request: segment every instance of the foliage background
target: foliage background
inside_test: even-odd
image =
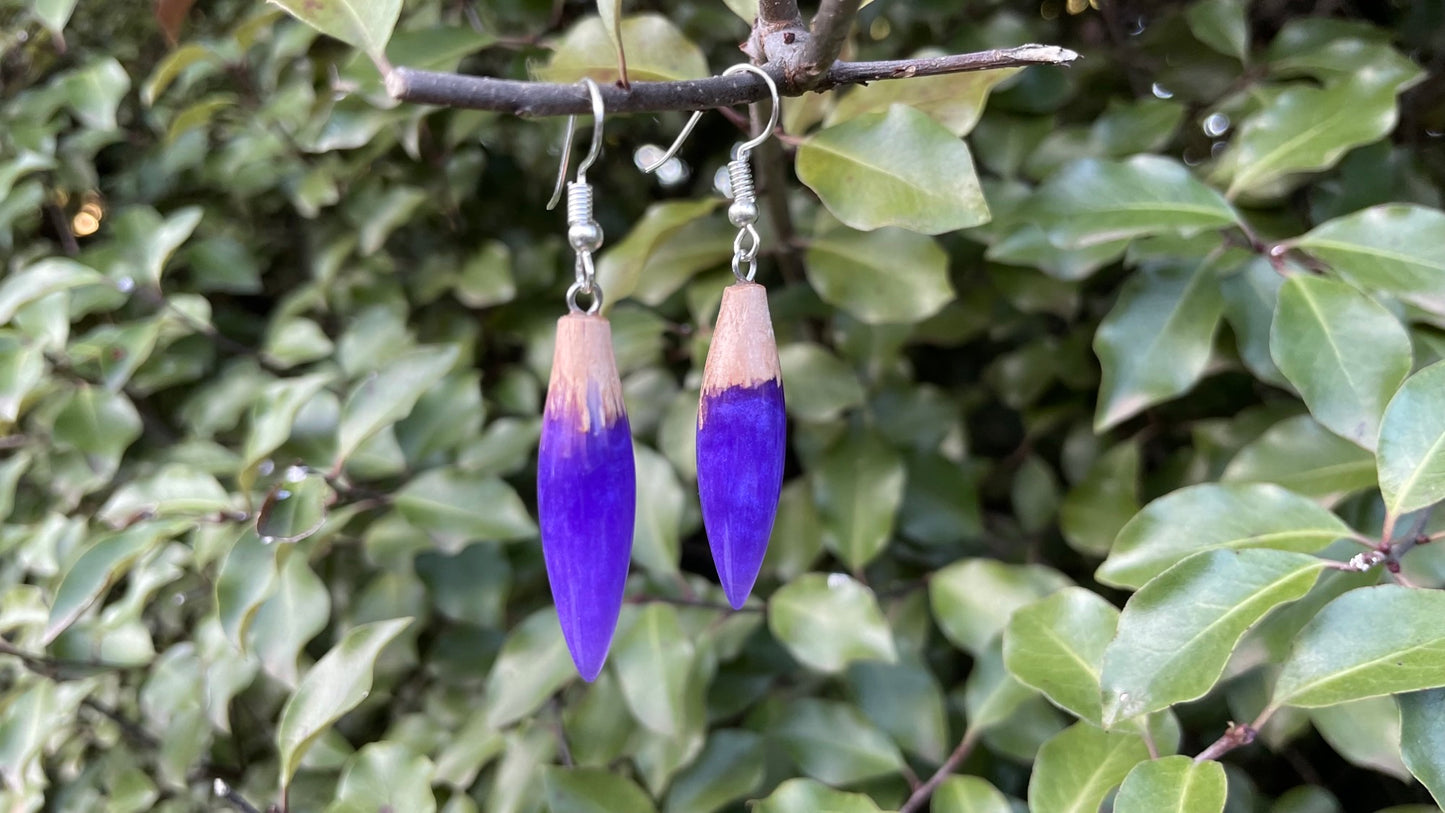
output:
[[[635,148],[671,139],[681,115],[613,117],[594,180],[608,243],[600,262],[637,445],[639,508],[633,582],[609,668],[595,685],[577,682],[554,624],[532,517],[532,448],[569,264],[560,213],[547,211],[562,123],[394,104],[366,57],[259,3],[0,1],[0,427],[0,634],[0,809],[183,811],[288,803],[291,811],[744,811],[898,809],[962,741],[960,766],[931,802],[937,812],[1095,809],[1150,750],[1193,755],[1265,706],[1292,647],[1394,639],[1415,670],[1368,670],[1325,702],[1281,703],[1254,743],[1226,757],[1227,799],[1213,767],[1159,759],[1120,793],[1116,809],[1155,810],[1187,774],[1205,788],[1180,809],[1246,811],[1427,810],[1445,775],[1445,698],[1424,690],[1445,681],[1444,560],[1427,506],[1445,495],[1436,438],[1445,406],[1437,367],[1418,374],[1396,420],[1384,409],[1406,375],[1445,356],[1445,217],[1438,210],[1445,169],[1445,12],[1439,3],[1236,2],[1073,4],[1011,0],[871,3],[861,14],[851,59],[1053,42],[1085,55],[1073,68],[921,79],[786,100],[787,149],[762,177],[791,209],[792,233],[763,236],[791,415],[789,476],[765,573],[746,612],[722,611],[694,497],[691,438],[700,368],[732,241],[712,181],[738,128],[712,114],[682,153],[691,170],[668,188],[631,166]],[[386,52],[394,64],[563,81],[612,70],[613,50],[589,3],[410,1]],[[737,61],[748,23],[722,3],[639,3],[620,25],[634,79],[707,75]],[[1181,668],[1121,678],[1154,688],[1149,742],[1122,713],[1107,734],[1108,647],[1129,620],[1168,627],[1190,617],[1229,628]],[[1209,610],[1198,594],[1242,584],[1269,565],[1291,577]],[[1396,578],[1423,589],[1354,590],[1363,603],[1299,631],[1336,594]],[[1189,560],[1199,572],[1150,579],[1197,548],[1262,545],[1285,549]],[[1362,551],[1350,534],[1384,543],[1358,573],[1320,570]],[[1152,508],[1121,537],[1123,526],[1154,497],[1223,480]],[[1116,611],[1147,580],[1157,604]],[[907,176],[902,194],[868,171]]]

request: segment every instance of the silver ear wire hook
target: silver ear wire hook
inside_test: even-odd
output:
[[[765,128],[755,137],[737,146],[737,153],[744,157],[769,137],[777,125],[779,118],[779,95],[775,82],[767,72],[753,64],[743,63],[732,66],[723,72],[724,76],[745,72],[751,72],[762,78],[770,92],[772,104],[770,117]],[[674,142],[662,156],[652,163],[642,168],[643,173],[653,173],[676,155],[699,121],[704,111],[699,110],[694,112]]]
[[[593,130],[590,148],[577,170],[577,182],[585,183],[587,170],[594,164],[600,153],[603,132],[605,111],[600,89],[591,77],[585,77],[580,81],[587,87],[591,100],[593,116]],[[576,116],[572,115],[568,117],[566,134],[563,145],[559,172],[554,191],[546,207],[547,211],[554,209],[560,200],[566,179],[576,127]]]

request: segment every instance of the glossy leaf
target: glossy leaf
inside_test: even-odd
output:
[[[1180,162],[1158,156],[1137,156],[1125,162],[1111,162],[1087,159],[1071,163],[1053,175],[1036,191],[1029,210],[1039,218],[1051,242],[1063,248],[1081,249],[1159,233],[1191,233],[1233,225],[1238,218],[1231,205],[1218,193],[1195,178]]]
[[[847,672],[848,683],[855,701],[866,717],[885,732],[906,751],[917,755],[934,764],[941,764],[952,746],[942,689],[930,671],[924,665],[901,657],[897,662],[865,661],[852,663]]]
[[[513,628],[496,659],[486,681],[487,719],[493,727],[501,727],[532,713],[554,693],[573,678],[575,671],[559,627],[555,610],[549,608],[535,612]]]
[[[365,699],[371,688],[373,667],[382,649],[411,623],[409,617],[361,625],[352,629],[309,670],[283,709],[276,735],[277,746],[281,763],[281,784],[283,788],[289,784],[302,757],[318,737],[338,719]]]
[[[822,810],[831,813],[883,813],[867,795],[836,790],[810,779],[790,779],[782,784],[770,795],[758,803],[754,809],[757,813],[815,813]]]
[[[1101,597],[1083,588],[1068,587],[1014,611],[1004,632],[1004,662],[1009,672],[1022,683],[1043,692],[1052,702],[1079,717],[1098,725],[1102,719],[1100,701],[1100,670],[1106,648],[1114,636],[1120,612]]]
[[[1393,204],[1371,207],[1325,222],[1290,243],[1328,264],[1332,270],[1366,289],[1390,293],[1437,314],[1445,314],[1445,248],[1433,237],[1445,229],[1445,212],[1416,205]]]
[[[610,658],[624,699],[637,720],[660,735],[677,736],[683,732],[687,684],[692,672],[695,649],[679,623],[677,609],[665,604],[653,603],[643,606],[621,622]]]
[[[887,228],[864,232],[840,228],[827,233],[810,242],[807,254],[807,271],[809,283],[823,300],[840,308],[868,324],[915,323],[935,314],[954,298],[954,291],[947,272],[947,255],[932,238],[901,229]]]
[[[394,499],[397,510],[415,526],[441,537],[465,541],[477,540],[509,541],[537,536],[537,528],[526,506],[513,488],[498,478],[477,475],[451,468],[444,468],[422,473],[397,492]]]
[[[1306,497],[1332,502],[1343,496],[1373,487],[1376,483],[1376,459],[1367,451],[1326,430],[1309,415],[1299,415],[1276,424],[1245,446],[1232,458],[1221,476],[1224,482],[1270,482]]]
[[[364,442],[381,430],[407,416],[423,393],[437,382],[457,362],[457,348],[448,346],[418,349],[401,355],[378,371],[367,376],[354,387],[343,404],[338,431],[337,465],[343,462]]]
[[[1315,583],[1326,562],[1309,554],[1263,549],[1244,550],[1213,550],[1191,556],[1148,582],[1129,599],[1118,622],[1118,634],[1103,653],[1104,722],[1109,725],[1203,696],[1215,684],[1243,633],[1275,607],[1303,596]]]
[[[1117,446],[1097,460],[1085,476],[1064,498],[1059,508],[1059,527],[1069,545],[1082,553],[1099,557],[1106,556],[1121,528],[1140,510],[1137,494],[1140,460],[1139,446],[1126,442]]]
[[[1107,732],[1086,722],[1079,722],[1052,738],[1040,749],[1029,784],[1028,799],[1030,813],[1078,813],[1096,811],[1108,793],[1120,784],[1134,767],[1149,758],[1149,751],[1142,737],[1135,734]]]
[[[414,811],[418,813],[436,813],[436,802],[431,789],[432,762],[400,742],[382,741],[366,745],[349,758],[337,786],[336,800],[326,808],[326,813],[373,813],[380,808],[388,807],[397,811]]]
[[[858,711],[842,703],[808,698],[788,704],[769,733],[805,774],[831,785],[847,785],[894,773],[903,765],[903,757],[889,738],[865,719]]]
[[[1411,775],[1403,760],[1401,748],[1402,733],[1400,712],[1394,697],[1378,696],[1309,710],[1309,719],[1320,736],[1340,755],[1352,764],[1392,776],[1401,781],[1409,781]]]
[[[660,14],[646,13],[622,18],[620,26],[622,49],[632,57],[627,64],[628,78],[633,81],[663,81],[701,78],[709,74],[703,52],[678,29],[672,21]],[[598,17],[584,17],[556,42],[552,59],[534,71],[539,80],[554,82],[574,82],[586,75],[605,85],[620,81],[618,52],[603,20]]]
[[[20,308],[32,302],[57,292],[88,285],[105,284],[105,278],[93,269],[74,261],[62,258],[50,257],[39,261],[13,273],[9,273],[0,285],[0,324],[8,324]]]
[[[1411,376],[1389,402],[1381,426],[1378,453],[1378,477],[1387,510],[1396,517],[1445,499],[1445,363],[1437,363]]]
[[[326,520],[328,506],[336,496],[324,478],[320,474],[302,472],[296,479],[288,478],[270,491],[257,516],[256,528],[263,542],[295,542],[306,538],[317,532]]]
[[[1270,338],[1271,353],[1280,370],[1298,390],[1315,419],[1335,433],[1367,449],[1375,449],[1381,414],[1411,368],[1411,343],[1401,323],[1381,305],[1341,282],[1296,274],[1282,287]]]
[[[1152,405],[1187,392],[1203,374],[1210,355],[1223,304],[1213,270],[1207,262],[1193,268],[1166,268],[1137,275],[1126,283],[1118,299],[1097,330],[1093,344],[1103,371],[1094,423],[1097,432],[1110,428]]]
[[[1015,68],[917,77],[899,87],[893,88],[881,83],[856,86],[848,90],[826,117],[824,126],[831,126],[865,114],[886,112],[894,104],[903,104],[930,115],[956,136],[968,135],[978,121],[991,90],[1018,72]]]
[[[851,437],[833,449],[820,461],[812,479],[813,492],[823,524],[824,544],[854,571],[858,571],[883,552],[893,534],[897,515],[902,501],[905,477],[904,464],[899,455],[876,436],[860,435]]]
[[[1439,805],[1445,798],[1445,688],[1421,691],[1397,695],[1401,722],[1401,749],[1404,762],[1411,774],[1427,787]]]
[[[146,523],[136,525],[100,539],[84,550],[66,570],[55,591],[44,633],[44,642],[50,643],[65,630],[138,560],[181,529],[176,525],[161,523]]]
[[[1244,0],[1202,0],[1189,5],[1184,13],[1191,31],[1197,39],[1220,53],[1237,58],[1247,63],[1249,56],[1250,36],[1248,20],[1248,6]]]
[[[832,673],[840,672],[853,662],[863,660],[893,661],[896,657],[892,635],[872,593],[868,588],[843,574],[807,573],[773,592],[768,602],[768,624],[773,634],[800,663],[818,671]]]
[[[649,813],[656,809],[644,791],[628,778],[603,769],[589,768],[565,768],[550,766],[543,770],[542,788],[550,811],[554,813],[640,813]]]
[[[789,414],[797,419],[808,421],[828,421],[836,418],[846,410],[861,405],[865,399],[865,393],[856,373],[845,363],[821,345],[808,342],[800,342],[779,347],[779,359],[783,379],[787,388],[786,407]]]
[[[817,193],[829,211],[846,225],[864,231],[893,225],[925,234],[937,234],[986,223],[990,217],[967,146],[943,126],[919,110],[895,104],[885,113],[866,114],[810,135],[797,149],[796,168],[799,179]]]
[[[1013,809],[1004,795],[986,780],[977,776],[964,775],[949,777],[939,784],[933,795],[931,805],[931,813],[1011,813]]]
[[[621,33],[622,7],[621,0],[598,0],[597,4],[599,16],[613,45],[616,50],[618,70],[620,77],[620,84],[625,87],[629,85],[626,56]]]
[[[930,603],[934,617],[945,636],[957,646],[977,656],[983,653],[998,634],[1003,631],[1011,615],[1019,608],[1071,584],[1068,578],[1050,568],[1034,565],[1011,565],[988,559],[965,559],[936,572],[929,584]]]
[[[1227,788],[1224,767],[1216,760],[1207,760],[1196,763],[1190,756],[1169,756],[1139,763],[1124,779],[1114,803],[1116,813],[1221,813],[1225,808]]]
[[[1221,549],[1267,548],[1297,552],[1318,552],[1337,539],[1351,535],[1350,529],[1338,518],[1315,503],[1276,486],[1265,484],[1203,484],[1181,489],[1151,502],[1123,528],[1108,558],[1098,569],[1095,577],[1106,584],[1136,589],[1184,558],[1201,551]]]
[[[636,445],[633,451],[638,488],[632,554],[635,562],[654,574],[670,574],[678,571],[681,548],[681,526],[687,498],[672,466],[664,457],[644,446]]]
[[[665,251],[670,243],[670,239],[714,210],[717,205],[717,200],[705,199],[696,201],[666,201],[652,204],[627,234],[613,246],[603,251],[597,263],[597,277],[606,292],[610,302],[620,301],[654,278],[657,273],[646,273],[653,258]],[[651,305],[660,304],[661,300],[644,293],[641,298]],[[730,254],[730,236],[729,245],[721,256],[724,263]]]
[[[1388,585],[1351,590],[1324,607],[1296,637],[1292,652],[1281,667],[1270,706],[1288,705],[1306,707],[1325,706],[1364,698],[1445,686],[1445,631],[1437,621],[1445,614],[1445,593]],[[1378,623],[1378,619],[1390,619],[1388,624]]]
[[[277,4],[302,21],[322,32],[361,49],[379,61],[384,62],[385,49],[401,10],[402,0],[276,0]]]

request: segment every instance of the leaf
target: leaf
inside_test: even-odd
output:
[[[1409,204],[1390,204],[1368,208],[1325,222],[1304,235],[1288,243],[1327,263],[1335,272],[1363,288],[1389,293],[1438,315],[1445,315],[1445,247],[1435,236],[1445,231],[1445,211]]]
[[[856,573],[883,552],[893,534],[896,519],[903,497],[905,470],[901,457],[887,444],[872,434],[851,436],[830,451],[819,462],[812,474],[813,495],[823,522],[824,544]]]
[[[559,626],[555,609],[549,607],[532,614],[513,628],[496,659],[487,678],[485,693],[487,700],[486,718],[489,726],[499,728],[529,715],[576,675]]]
[[[812,780],[795,778],[782,783],[773,793],[756,804],[753,813],[883,813],[870,797],[864,794],[839,791]]]
[[[1445,686],[1445,630],[1438,620],[1445,616],[1445,592],[1407,588],[1396,584],[1353,589],[1326,605],[1300,632],[1276,682],[1271,708],[1283,706],[1314,707],[1331,705],[1364,698]]]
[[[769,733],[805,774],[831,785],[853,784],[897,772],[904,763],[901,753],[885,734],[870,723],[856,710],[846,704],[812,698],[802,698],[786,705]]]
[[[369,375],[353,388],[343,405],[338,430],[338,445],[335,462],[338,468],[365,441],[382,429],[395,423],[408,415],[421,395],[438,382],[455,363],[459,353],[455,346],[421,348],[404,353],[376,372]]]
[[[872,592],[866,587],[844,574],[806,573],[775,591],[768,601],[768,625],[773,634],[801,664],[824,673],[840,673],[852,662],[870,660],[895,661],[896,653],[891,632]]]
[[[1248,62],[1250,39],[1247,4],[1242,0],[1202,0],[1190,4],[1186,9],[1185,17],[1191,31],[1199,41],[1220,53],[1238,58],[1242,62]]]
[[[1005,668],[1002,651],[1002,641],[998,641],[984,652],[978,655],[965,683],[963,700],[969,734],[984,733],[1008,723],[1027,702],[1035,699],[1042,700],[1036,690],[1023,685]],[[1045,703],[1045,707],[1052,712],[1052,707]]]
[[[1386,405],[1411,369],[1411,342],[1401,323],[1384,307],[1345,284],[1320,277],[1296,275],[1286,281],[1280,293],[1270,339],[1271,354],[1282,373],[1299,390],[1312,415],[1326,428],[1367,449],[1374,450],[1379,432],[1379,422]]]
[[[866,231],[892,225],[926,234],[939,234],[985,223],[990,217],[968,147],[950,131],[924,113],[903,105],[892,105],[886,113],[867,114],[824,129],[807,137],[797,148],[796,171],[800,180],[815,192],[833,215],[850,227]]]
[[[1362,71],[1322,88],[1296,83],[1266,101],[1263,107],[1244,121],[1214,174],[1228,181],[1227,195],[1231,200],[1242,194],[1266,192],[1289,175],[1326,169],[1335,165],[1348,150],[1381,139],[1393,130],[1397,121],[1395,93],[1422,77],[1418,69],[1409,82],[1401,83],[1396,76],[1376,71]]]
[[[1109,725],[1201,697],[1216,684],[1237,644],[1248,629],[1276,607],[1304,596],[1315,583],[1327,562],[1307,554],[1265,549],[1239,550],[1210,550],[1185,559],[1151,580],[1129,599],[1119,620],[1117,635],[1103,654],[1102,688],[1104,693],[1104,725]]]
[[[367,744],[348,759],[337,784],[336,799],[326,809],[326,813],[376,813],[380,810],[407,811],[411,813],[436,813],[436,801],[431,789],[431,780],[434,770],[432,762],[404,743],[393,741],[381,741]]]
[[[1195,177],[1186,167],[1173,159],[1141,154],[1123,162],[1083,159],[1070,163],[1049,177],[1034,193],[1024,211],[1035,216],[1053,244],[1065,249],[1084,249],[1154,234],[1188,234],[1235,225],[1239,218],[1230,203]]]
[[[1401,746],[1402,731],[1400,713],[1394,697],[1380,696],[1313,709],[1309,713],[1309,718],[1318,733],[1341,756],[1353,764],[1392,776],[1401,781],[1408,782],[1412,776],[1403,761]]]
[[[1378,453],[1378,477],[1387,512],[1396,517],[1433,504],[1445,498],[1445,361],[1430,366],[1409,377],[1388,404],[1381,425]]]
[[[173,523],[142,523],[101,538],[88,547],[70,564],[55,590],[42,639],[47,646],[75,622],[114,582],[126,574],[133,564],[186,526]]]
[[[162,466],[152,475],[134,480],[116,489],[96,514],[96,518],[116,528],[128,526],[138,517],[156,518],[171,516],[187,516],[192,518],[229,513],[232,507],[230,495],[212,475],[184,464],[174,463]]]
[[[247,528],[232,546],[221,566],[216,579],[215,592],[216,609],[222,629],[232,645],[244,652],[249,627],[256,612],[273,590],[277,574],[277,546],[265,544],[253,529]]]
[[[906,105],[929,115],[955,135],[961,137],[969,133],[978,122],[990,92],[995,86],[1019,72],[1018,67],[994,70],[912,77],[896,88],[880,83],[861,85],[849,89],[829,113],[824,122],[826,126],[831,126],[865,114],[886,112],[894,104]],[[941,54],[930,52],[915,54],[913,58],[926,58]]]
[[[1106,556],[1121,528],[1140,510],[1137,494],[1140,464],[1139,446],[1134,443],[1122,443],[1109,450],[1092,465],[1086,475],[1064,498],[1059,508],[1059,529],[1070,546],[1081,553],[1098,557]]]
[[[719,205],[713,198],[700,200],[666,201],[652,204],[622,240],[602,254],[597,262],[597,280],[607,293],[608,301],[617,302],[631,296],[644,279],[651,279],[645,272],[653,256],[662,252],[672,237],[709,214]],[[647,303],[656,305],[661,301]],[[723,261],[728,256],[725,251]]]
[[[621,622],[609,659],[617,676],[623,697],[636,719],[650,729],[665,736],[677,736],[683,733],[687,684],[693,665],[695,648],[679,623],[677,608],[654,601],[626,614],[631,617]]]
[[[1212,266],[1206,261],[1193,268],[1169,267],[1138,272],[1125,283],[1116,303],[1100,324],[1092,344],[1103,370],[1094,422],[1096,433],[1111,428],[1150,406],[1189,391],[1205,371],[1224,304]]]
[[[732,802],[752,795],[765,778],[763,738],[752,732],[739,729],[720,729],[712,732],[703,751],[693,763],[676,777],[671,784],[664,809],[668,813],[714,813]]]
[[[1401,721],[1401,749],[1404,762],[1410,771],[1430,792],[1437,804],[1445,803],[1445,688],[1422,691],[1397,695]]]
[[[1218,549],[1270,548],[1283,551],[1310,552],[1321,550],[1339,538],[1353,535],[1348,526],[1327,510],[1305,498],[1270,484],[1201,484],[1180,489],[1150,503],[1123,528],[1108,559],[1099,567],[1095,577],[1107,585],[1136,589],[1181,560],[1196,552]]]
[[[820,422],[834,420],[846,410],[863,405],[866,395],[856,373],[824,346],[810,342],[800,342],[785,345],[779,349],[779,360],[783,378],[787,386],[786,407],[789,414],[797,420]]]
[[[289,785],[303,756],[317,738],[330,728],[332,724],[363,701],[371,691],[373,666],[382,649],[411,623],[411,618],[398,618],[355,626],[309,670],[283,708],[276,735],[277,748],[280,760],[280,783],[283,790]]]
[[[1084,588],[1068,587],[1014,611],[1004,631],[1003,646],[1004,662],[1009,672],[1022,683],[1043,692],[1056,705],[1096,725],[1101,721],[1099,673],[1105,650],[1115,633],[1120,612],[1100,596]]]
[[[263,543],[300,541],[317,532],[326,521],[328,507],[335,499],[335,494],[324,477],[319,474],[306,472],[299,468],[288,471],[286,477],[269,492],[257,515],[256,529]]]
[[[661,576],[678,573],[681,553],[681,527],[688,498],[672,466],[665,457],[637,443],[634,447],[634,463],[637,483],[634,534],[632,546],[632,559],[652,574]]]
[[[1220,480],[1227,482],[1270,482],[1304,496],[1330,503],[1350,494],[1374,487],[1376,483],[1376,461],[1370,453],[1326,430],[1308,415],[1299,415],[1279,422],[1239,450],[1225,468]]]
[[[267,673],[288,687],[295,687],[299,676],[297,664],[303,647],[326,627],[331,607],[330,597],[325,585],[311,568],[304,553],[294,548],[288,548],[286,558],[279,565],[274,589],[253,615],[244,644],[256,652]]]
[[[939,784],[932,797],[931,806],[931,813],[1012,813],[1013,809],[1004,795],[986,780],[978,776],[964,775],[955,775],[947,778]]]
[[[629,86],[626,56],[620,28],[622,19],[621,8],[621,0],[597,0],[598,12],[606,31],[616,50],[619,79],[620,85],[625,88]]]
[[[933,764],[942,764],[951,746],[943,692],[933,674],[922,664],[912,660],[901,659],[893,664],[876,661],[855,662],[848,669],[848,682],[857,705],[868,719],[884,731],[905,750],[914,753]]]
[[[103,57],[90,62],[84,67],[64,75],[61,84],[66,101],[75,115],[86,128],[99,131],[112,131],[118,128],[116,115],[120,104],[130,86],[130,78],[118,60],[113,57]]]
[[[1224,766],[1214,759],[1196,763],[1191,757],[1175,755],[1141,762],[1125,777],[1114,803],[1114,813],[1223,813],[1227,792]]]
[[[31,12],[42,25],[53,34],[60,37],[74,10],[78,0],[31,0]]]
[[[1135,766],[1149,758],[1149,751],[1142,737],[1135,734],[1107,732],[1086,722],[1078,722],[1052,738],[1040,748],[1027,789],[1030,813],[1095,813],[1109,792],[1120,783]]]
[[[929,582],[929,597],[933,615],[944,635],[958,647],[976,656],[981,655],[998,634],[1003,631],[1011,615],[1019,608],[1071,584],[1070,579],[1050,568],[1037,565],[1013,565],[989,559],[964,559],[937,571]]]
[[[164,272],[173,254],[193,233],[203,218],[203,209],[198,206],[190,206],[179,209],[165,217],[150,207],[139,206],[126,209],[116,216],[112,225],[124,255],[123,270],[124,278],[159,290]]]
[[[420,474],[395,494],[395,504],[398,511],[415,527],[452,541],[447,547],[459,550],[464,543],[475,540],[508,541],[536,537],[537,528],[526,506],[513,488],[501,479],[445,466]]]
[[[34,263],[17,272],[9,273],[0,285],[0,324],[9,324],[14,319],[16,312],[26,305],[54,293],[83,286],[107,284],[106,278],[97,271],[72,260],[51,256]]]
[[[866,232],[837,228],[811,241],[806,252],[806,271],[809,283],[822,299],[868,324],[917,323],[937,313],[956,296],[949,278],[947,255],[932,238],[902,229],[887,228]]]
[[[388,67],[385,57],[385,49],[401,12],[402,0],[272,0],[292,15],[323,33],[363,50],[380,66]]]
[[[604,769],[594,768],[564,768],[549,765],[542,772],[543,789],[550,813],[648,813],[656,809],[647,794],[630,779]]]
[[[266,385],[251,408],[248,421],[249,427],[242,453],[242,471],[248,471],[283,444],[290,436],[298,413],[331,379],[330,373],[314,373],[308,375],[274,381]]]
[[[622,48],[615,48],[605,22],[599,17],[584,17],[553,45],[553,56],[548,63],[533,70],[537,79],[552,82],[575,82],[588,75],[600,84],[621,82],[618,54],[624,51],[634,56],[627,66],[627,78],[632,81],[665,81],[699,79],[709,74],[705,58],[701,50],[667,17],[653,12],[624,17],[619,25]]]

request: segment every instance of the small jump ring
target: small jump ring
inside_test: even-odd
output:
[[[584,312],[589,315],[597,313],[601,309],[603,302],[603,294],[600,287],[579,280],[571,285],[566,293],[566,301],[569,308],[573,313]],[[584,310],[577,305],[577,297],[578,293],[585,293],[591,296],[591,304]]]

